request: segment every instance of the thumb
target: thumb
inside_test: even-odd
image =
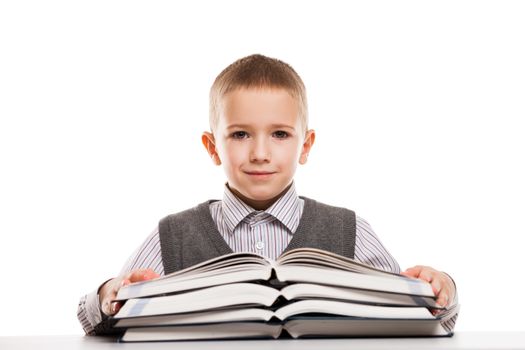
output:
[[[159,276],[154,270],[150,269],[138,269],[140,270],[135,270],[130,273],[127,277],[129,278],[127,278],[131,283],[153,279],[159,277]]]
[[[420,266],[416,266],[407,269],[399,274],[408,277],[418,278],[421,272],[422,268]]]
[[[111,303],[110,308],[111,315],[115,315],[120,309],[122,307],[122,303],[118,301],[115,301]]]

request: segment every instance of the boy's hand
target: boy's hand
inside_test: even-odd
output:
[[[126,275],[117,277],[106,282],[99,290],[99,297],[101,309],[103,313],[109,316],[115,315],[124,303],[115,301],[115,299],[119,290],[122,286],[137,282],[153,279],[160,276],[153,269],[139,269],[132,271]]]
[[[455,298],[455,285],[451,278],[445,273],[434,269],[431,267],[418,265],[407,269],[400,273],[405,276],[416,278],[429,282],[431,285],[434,293],[437,298],[437,304],[443,307],[448,307]]]

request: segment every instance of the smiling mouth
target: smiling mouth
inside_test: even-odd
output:
[[[251,176],[262,177],[268,176],[276,173],[274,172],[244,172],[247,174]]]

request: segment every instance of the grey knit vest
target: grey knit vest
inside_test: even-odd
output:
[[[209,206],[213,199],[200,204],[195,207],[179,213],[170,215],[161,220],[159,224],[159,232],[162,256],[165,273],[167,274],[224,254],[232,253],[232,249],[228,245],[219,232],[210,212]],[[330,206],[305,197],[301,197],[304,201],[303,213],[298,226],[285,252],[294,248],[307,247],[316,248],[330,251],[350,258],[354,258],[356,223],[354,211],[343,208]]]

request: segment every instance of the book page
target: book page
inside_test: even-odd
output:
[[[312,265],[305,265],[286,264],[275,267],[275,271],[279,281],[288,282],[302,282],[336,286],[388,292],[405,294],[435,298],[434,293],[430,284],[421,280],[405,278],[392,278],[389,276],[373,275],[342,270],[333,269],[322,266]]]
[[[322,266],[355,272],[359,272],[363,273],[406,278],[406,277],[369,266],[358,262],[352,259],[327,251],[314,248],[298,248],[289,251],[282,255],[277,260],[278,265],[286,265],[290,264],[297,265],[311,265]]]
[[[185,293],[148,298],[129,299],[114,317],[115,319],[131,317],[171,314],[200,311],[221,308],[229,306],[242,305],[260,305],[269,306],[273,304],[280,295],[279,291],[273,288],[258,284],[248,283],[237,283],[235,284],[226,284]]]
[[[442,307],[437,304],[435,298],[424,297],[420,297],[396,293],[389,293],[381,291],[375,291],[353,288],[349,288],[307,283],[293,283],[281,289],[281,293],[287,300],[306,299],[316,298],[317,299],[324,299],[343,300],[360,303],[365,303],[379,305],[406,306],[417,306],[435,308],[441,309]]]
[[[272,269],[271,265],[265,258],[253,255],[255,254],[235,253],[213,259],[194,266],[156,279],[135,283],[121,287],[117,295],[116,300],[126,300],[126,299],[172,293],[229,283],[233,283],[249,281],[268,280],[272,273]]]
[[[119,328],[154,326],[160,326],[181,325],[196,324],[245,321],[255,321],[268,322],[274,315],[273,311],[262,308],[256,308],[244,307],[242,308],[238,307],[227,308],[198,312],[183,313],[175,314],[152,316],[129,318],[123,318],[118,320],[114,327]]]
[[[128,329],[120,341],[126,342],[141,341],[158,341],[219,339],[252,338],[278,338],[283,326],[271,324],[255,322],[243,322],[241,323],[228,323],[205,325],[165,327],[157,327],[135,328]]]
[[[315,318],[307,319],[298,319],[291,320],[283,326],[293,338],[304,337],[372,337],[376,336],[383,337],[390,336],[394,337],[399,336],[450,336],[451,334],[444,329],[437,320],[374,320],[343,318],[335,318],[320,320]]]
[[[428,309],[421,307],[402,307],[382,306],[368,305],[353,303],[328,300],[302,300],[287,305],[280,308],[274,312],[276,317],[283,321],[293,316],[303,314],[314,313],[356,317],[363,318],[376,318],[399,319],[435,319]]]

